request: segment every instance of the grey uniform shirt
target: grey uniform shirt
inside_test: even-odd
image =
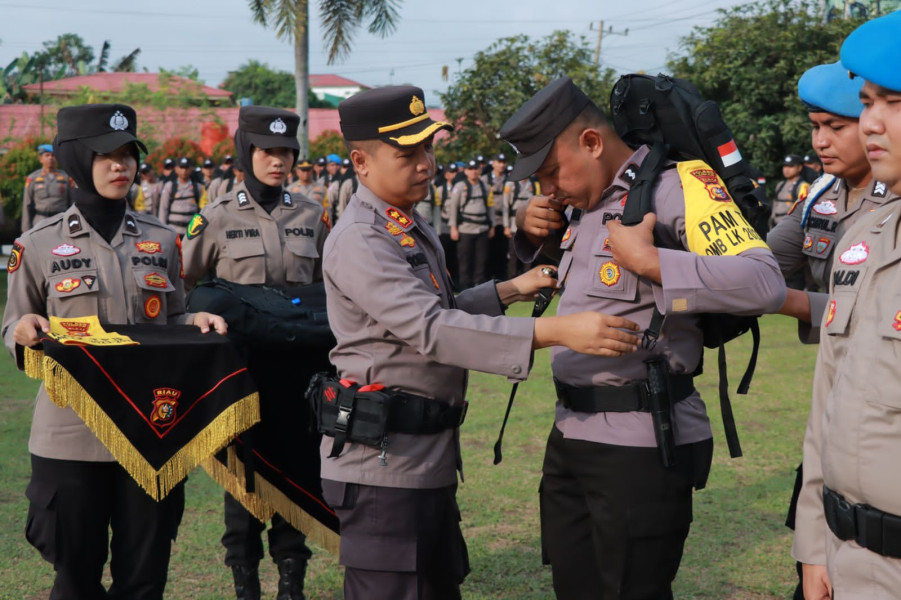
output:
[[[480,179],[475,184],[468,181],[459,181],[452,188],[447,205],[447,211],[449,227],[457,227],[460,234],[479,234],[487,232],[493,225],[488,201],[489,187]],[[467,196],[467,185],[472,192]]]
[[[630,183],[624,174],[641,163],[649,149],[644,145],[622,166],[596,206],[572,221],[559,246],[563,251],[558,273],[565,286],[556,314],[563,315],[588,310],[625,317],[647,328],[655,306],[666,316],[654,353],[663,353],[673,374],[691,374],[697,369],[703,350],[698,312],[726,312],[751,315],[774,311],[784,303],[785,284],[774,258],[767,248],[749,248],[738,255],[704,256],[689,251],[686,202],[677,168],[664,169],[657,181],[654,194],[655,233],[664,243],[659,249],[662,286],[617,266],[608,245],[608,221],[621,218]],[[556,425],[566,438],[617,445],[651,447],[656,445],[650,413],[583,413],[570,410],[557,403]],[[555,378],[568,385],[582,387],[627,384],[647,377],[644,361],[653,354],[643,349],[619,358],[582,355],[561,347],[552,348],[552,367]],[[712,437],[704,403],[696,390],[691,397],[674,405],[674,431],[677,445],[695,442]],[[537,253],[520,229],[516,236],[517,252],[523,262],[533,261]],[[688,201],[714,202],[701,196]]]
[[[184,234],[187,226],[193,215],[199,211],[199,205],[205,190],[201,184],[196,184],[192,179],[183,184],[180,180],[176,179],[163,185],[160,199],[159,218],[162,222],[171,226],[180,234]]]
[[[527,206],[528,202],[534,194],[534,187],[532,183],[528,178],[517,182],[511,181],[507,181],[504,187],[502,201],[502,223],[505,228],[509,228],[513,234],[517,231],[516,222],[516,213]]]
[[[784,275],[789,275],[808,265],[814,280],[821,290],[828,289],[836,243],[857,219],[896,197],[890,193],[884,183],[872,180],[862,191],[849,190],[846,181],[826,174],[811,186],[809,203],[799,204],[780,221],[768,234],[767,242],[777,260]],[[824,315],[828,293],[808,291],[811,317],[811,323],[798,322],[798,332],[800,340],[805,343],[818,343],[820,336],[819,324]],[[829,183],[828,189],[814,199],[818,187]]]
[[[321,205],[302,196],[285,192],[281,202],[269,213],[253,200],[242,182],[226,195],[202,210],[200,214],[202,221],[188,232],[183,243],[185,278],[189,287],[207,274],[240,284],[264,284],[272,286],[286,286],[306,284],[321,279],[321,253],[328,230]]]
[[[484,284],[454,297],[446,272],[443,250],[436,234],[418,213],[405,214],[381,200],[361,184],[326,242],[323,263],[329,321],[338,343],[329,356],[340,377],[364,384],[380,383],[386,387],[455,404],[464,402],[468,369],[500,374],[516,380],[525,379],[530,367],[534,319],[505,317],[493,283]],[[349,443],[338,458],[328,458],[334,439],[325,436],[322,445],[322,478],[384,487],[435,488],[454,484],[460,457],[456,429],[431,435],[389,434],[386,466],[379,465],[379,448]]]
[[[491,195],[492,213],[492,226],[504,225],[502,196],[504,195],[504,188],[507,180],[505,173],[498,175],[492,171],[480,177],[488,188]]]
[[[183,283],[180,274],[181,261],[174,231],[153,217],[128,211],[119,230],[109,244],[92,229],[74,205],[64,213],[45,220],[15,242],[19,250],[18,266],[9,273],[7,306],[3,317],[2,334],[7,349],[19,360],[21,349],[15,343],[13,337],[15,326],[23,314],[34,313],[44,316],[77,317],[97,315],[102,323],[120,324],[141,323],[161,324],[192,322],[193,315],[186,313]],[[30,453],[46,458],[100,462],[114,461],[113,457],[71,408],[60,408],[51,402],[42,383],[36,400],[29,443]],[[166,368],[152,364],[149,368]]]
[[[23,194],[22,211],[22,232],[26,231],[39,221],[64,211],[71,205],[70,191],[72,184],[67,174],[60,170],[49,172],[39,169],[28,176]]]
[[[850,504],[863,503],[895,515],[901,515],[901,479],[898,475],[898,459],[901,454],[901,396],[898,392],[898,356],[901,346],[901,203],[893,201],[860,218],[836,244],[835,267],[856,275],[831,282],[829,304],[822,325],[822,335],[814,378],[813,399],[804,442],[804,481],[799,499],[792,556],[804,563],[829,565],[836,598],[896,598],[901,581],[898,559],[883,557],[852,542],[840,542],[828,529],[823,512],[822,489],[823,484],[845,497]]]

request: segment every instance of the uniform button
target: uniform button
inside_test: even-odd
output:
[[[515,374],[517,374],[521,373],[522,368],[518,365],[514,365],[512,368],[512,372]]]

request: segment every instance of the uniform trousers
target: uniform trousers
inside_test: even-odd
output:
[[[559,600],[660,600],[672,598],[671,583],[676,575],[692,518],[692,487],[701,472],[705,480],[710,457],[710,452],[697,452],[698,447],[713,449],[711,440],[676,448],[676,466],[663,468],[657,448],[617,446],[564,438],[555,425],[548,439],[540,488],[541,531],[544,560],[552,566],[554,591]],[[706,460],[707,466],[696,464]]]
[[[449,233],[442,233],[438,236],[445,254],[445,261],[447,270],[453,282],[459,282],[459,275],[457,249],[457,243],[452,240]],[[444,228],[449,228],[445,222]]]
[[[225,561],[226,566],[256,566],[264,556],[264,552],[261,535],[267,524],[258,520],[230,494],[225,492],[224,513],[226,529],[221,541],[226,550]],[[276,512],[271,519],[271,526],[268,531],[269,553],[275,563],[287,558],[293,558],[305,564],[312,555],[311,550],[305,545],[306,536],[295,528]]]
[[[180,483],[160,502],[154,501],[118,463],[57,460],[31,455],[32,475],[25,494],[30,501],[25,533],[28,540],[56,570],[56,576],[49,600],[162,600],[165,587],[172,542],[175,538],[184,511],[184,483]],[[109,549],[112,583],[108,591],[104,589],[101,580]]]
[[[509,245],[508,239],[504,234],[504,225],[494,225],[494,236],[490,239],[489,248],[489,278],[503,280],[507,278],[508,253]]]
[[[457,247],[459,278],[461,290],[467,289],[488,281],[489,240],[487,231],[479,234],[468,234],[460,233]]]
[[[461,598],[459,586],[469,571],[468,554],[460,527],[460,513],[455,497],[456,485],[433,489],[413,489],[370,486],[323,479],[323,496],[339,516],[341,529],[340,563],[345,566],[344,594],[346,600],[457,600]]]

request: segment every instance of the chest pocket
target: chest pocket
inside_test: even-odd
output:
[[[133,271],[138,292],[134,297],[133,314],[136,323],[159,323],[164,324],[167,320],[167,293],[175,290],[165,270],[144,269]]]
[[[80,302],[96,304],[100,287],[96,269],[58,274],[48,278],[48,296],[55,302],[65,302],[71,299],[78,298]],[[97,312],[95,307],[93,313]]]
[[[315,272],[316,264],[319,259],[319,253],[316,247],[316,242],[312,239],[293,239],[285,242],[286,250],[285,254],[287,271],[286,276],[286,280],[291,283],[306,284],[313,282]]]
[[[635,301],[637,295],[638,279],[634,274],[623,268],[614,261],[612,254],[606,243],[607,237],[606,228],[602,234],[595,242],[595,250],[590,264],[591,268],[589,275],[592,279],[587,289],[587,295],[594,297],[613,299],[629,302]]]
[[[265,254],[262,239],[258,238],[242,238],[244,239],[228,240],[226,246],[225,258],[217,266],[217,275],[222,278],[231,281],[244,284],[265,284]]]
[[[823,323],[823,330],[829,335],[846,335],[857,298],[857,288],[834,291],[827,305]],[[863,275],[861,272],[861,279]]]

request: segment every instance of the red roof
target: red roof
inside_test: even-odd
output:
[[[80,88],[85,87],[101,92],[119,92],[124,91],[126,84],[145,84],[153,92],[160,90],[160,74],[153,73],[107,72],[63,78],[58,80],[45,81],[43,85],[44,94],[57,95],[68,95],[76,93]],[[232,93],[222,89],[201,85],[201,90],[208,98],[213,99],[225,100],[231,98]],[[186,78],[172,75],[169,80],[172,86],[176,88],[193,82]],[[21,87],[31,94],[40,94],[40,84],[28,84]]]
[[[310,87],[358,87],[362,89],[369,89],[369,86],[351,80],[337,75],[329,74],[311,74],[309,77]]]
[[[214,121],[208,115],[214,112],[228,129],[228,135],[232,137],[237,127],[239,108],[179,109],[160,111],[153,109],[139,108],[139,137],[148,125],[152,125],[153,137],[160,141],[177,136],[190,138],[200,143],[202,139],[201,129],[204,122]],[[31,104],[27,105],[14,105],[0,105],[0,141],[8,137],[14,141],[30,135],[37,136],[41,134],[40,106]],[[327,130],[340,131],[340,121],[337,109],[309,109],[309,139],[313,140]],[[44,106],[45,117],[51,117],[45,121],[44,131],[45,137],[53,137],[56,128],[55,119],[56,107]],[[445,111],[441,109],[429,109],[430,116],[436,120],[446,120]],[[439,137],[447,136],[446,132],[439,132]]]

